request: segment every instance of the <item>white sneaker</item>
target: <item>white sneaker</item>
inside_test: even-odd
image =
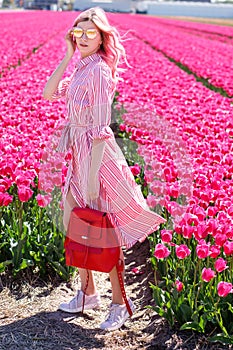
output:
[[[82,311],[83,310],[85,310],[98,308],[99,307],[101,303],[99,294],[91,295],[89,296],[85,295],[85,298],[84,309],[83,308],[83,301],[84,293],[80,290],[79,290],[76,296],[68,303],[61,303],[58,309],[69,313],[77,313]]]
[[[121,327],[130,316],[127,310],[127,308],[125,304],[122,305],[118,304],[111,304],[109,313],[106,320],[102,323],[101,323],[100,327],[102,330],[106,330],[110,331],[115,330]],[[135,309],[135,307],[131,299],[128,299],[129,304],[132,311],[133,313]]]

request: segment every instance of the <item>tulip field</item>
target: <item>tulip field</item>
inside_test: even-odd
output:
[[[137,153],[143,161],[134,164],[131,168],[137,182],[146,187],[145,197],[150,208],[166,218],[166,223],[150,236],[151,262],[155,272],[155,281],[151,286],[155,303],[150,306],[172,326],[178,323],[181,329],[190,329],[202,333],[211,334],[210,340],[233,345],[233,120],[233,27],[130,14],[109,14],[110,22],[117,27],[123,36],[129,64],[118,85],[115,106],[117,112],[122,111],[119,128],[119,136],[137,144]],[[65,266],[63,246],[63,234],[59,227],[59,209],[53,212],[52,202],[60,203],[56,189],[61,189],[66,175],[69,155],[62,162],[54,159],[50,168],[43,169],[43,160],[48,151],[52,134],[66,119],[64,99],[51,103],[43,99],[42,91],[46,81],[65,53],[64,35],[71,25],[77,14],[73,12],[26,11],[1,13],[0,80],[1,101],[0,108],[0,165],[0,272],[12,271],[14,275],[27,268],[45,275],[52,270],[67,279],[73,271]],[[78,58],[76,54],[66,74],[71,73]]]

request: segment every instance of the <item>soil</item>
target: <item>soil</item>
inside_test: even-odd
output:
[[[224,346],[218,343],[208,343],[207,336],[170,328],[166,321],[157,315],[155,311],[145,307],[153,304],[151,289],[148,282],[153,282],[153,272],[151,268],[149,257],[149,242],[145,240],[144,244],[137,244],[125,253],[126,271],[126,291],[136,305],[136,311],[120,330],[109,332],[103,331],[98,328],[99,324],[105,319],[111,299],[110,283],[107,274],[95,273],[95,278],[102,300],[102,307],[98,310],[92,310],[72,315],[57,310],[59,303],[68,300],[74,296],[79,286],[79,274],[68,283],[59,280],[43,281],[36,276],[30,277],[25,276],[25,280],[14,280],[2,274],[0,280],[0,350],[64,350],[109,349],[120,350],[129,349],[178,350],[182,349],[193,350],[213,350],[232,349],[232,346]],[[134,267],[139,269],[136,273],[132,271]]]

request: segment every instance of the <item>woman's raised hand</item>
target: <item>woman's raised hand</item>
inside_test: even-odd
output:
[[[76,47],[76,43],[73,39],[73,28],[69,29],[65,37],[65,39],[67,46],[67,55],[70,57],[72,57],[75,51],[77,46]]]
[[[90,204],[90,202],[98,198],[99,196],[100,185],[99,182],[97,175],[98,174],[92,175],[94,174],[90,173],[88,185],[87,194],[87,203]]]
[[[53,95],[57,89],[60,81],[61,80],[66,69],[76,49],[76,42],[73,41],[72,29],[69,29],[65,37],[65,40],[67,45],[67,49],[65,57],[64,57],[47,82],[43,91],[43,97],[48,100],[52,100],[53,99]]]

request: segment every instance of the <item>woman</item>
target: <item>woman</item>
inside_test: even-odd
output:
[[[127,64],[124,48],[117,30],[109,24],[105,12],[99,8],[91,8],[77,17],[72,28],[68,31],[65,38],[67,47],[65,56],[46,84],[43,94],[46,99],[51,101],[66,95],[67,109],[69,121],[63,132],[58,149],[64,153],[71,148],[72,156],[72,161],[69,167],[63,195],[64,201],[64,225],[67,230],[71,210],[76,206],[83,207],[87,205],[94,208],[98,205],[99,210],[111,212],[113,222],[118,232],[121,246],[130,247],[138,241],[142,241],[165,220],[148,209],[139,187],[136,183],[128,165],[114,138],[113,132],[109,126],[111,122],[111,107],[118,79],[118,65],[122,56]],[[112,301],[107,319],[100,325],[100,329],[111,330],[120,328],[125,322],[129,316],[121,291],[117,276],[116,267],[110,273],[110,279],[112,287]],[[69,303],[62,303],[58,309],[71,313],[80,312],[82,308],[83,294],[85,290],[85,310],[100,306],[100,300],[91,271],[88,285],[85,289],[87,271],[79,268],[79,273],[81,281],[81,289]],[[71,77],[62,80],[63,75],[76,49],[80,52],[81,57]],[[134,309],[133,302],[129,299],[130,307]]]

